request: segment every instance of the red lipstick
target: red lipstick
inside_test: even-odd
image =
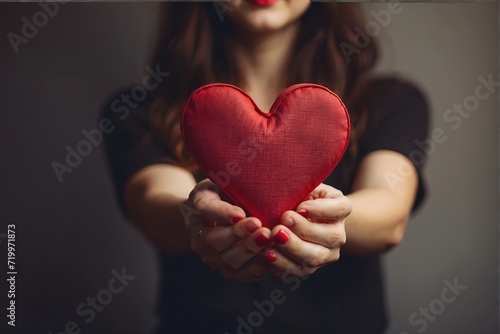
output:
[[[269,6],[275,3],[278,0],[250,0],[248,1],[254,5],[259,6]]]

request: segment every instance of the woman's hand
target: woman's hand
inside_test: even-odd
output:
[[[298,205],[295,211],[287,211],[282,215],[281,224],[274,227],[272,231],[273,244],[266,251],[266,258],[271,265],[270,269],[275,275],[302,276],[313,273],[320,267],[328,263],[337,261],[340,256],[340,249],[346,241],[346,236],[344,223],[352,208],[351,201],[338,190],[321,183],[310,195],[307,199]]]
[[[265,262],[257,256],[270,242],[271,232],[268,228],[262,227],[261,221],[253,217],[246,218],[244,210],[222,200],[216,191],[217,187],[210,180],[206,179],[196,185],[182,208],[186,222],[186,226],[191,238],[191,247],[201,258],[204,263],[213,269],[219,271],[227,278],[232,278],[244,282],[249,282],[262,279],[266,276]]]

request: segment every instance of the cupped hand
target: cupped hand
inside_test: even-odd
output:
[[[271,265],[271,270],[275,275],[302,276],[314,273],[317,269],[326,264],[337,261],[340,256],[340,249],[346,243],[345,220],[352,210],[352,206],[350,200],[342,194],[342,192],[328,185],[320,184],[306,199],[297,206],[296,211],[286,211],[281,218],[281,223],[273,228],[272,233],[273,244],[265,250],[266,258]]]
[[[222,200],[218,194],[216,185],[206,178],[196,185],[182,209],[185,213],[186,226],[191,238],[191,249],[199,255],[204,263],[213,269],[219,271],[227,278],[232,278],[244,282],[250,282],[264,278],[266,274],[266,262],[257,255],[270,243],[271,232],[268,228],[262,227],[261,221],[254,217],[246,217],[243,209]]]

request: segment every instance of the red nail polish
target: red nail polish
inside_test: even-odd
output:
[[[270,241],[271,240],[261,234],[256,237],[255,242],[257,246],[261,247],[269,243]]]
[[[277,234],[275,235],[274,239],[277,243],[282,245],[286,243],[289,239],[288,235],[282,230],[279,230]]]
[[[267,261],[271,262],[275,262],[277,258],[275,254],[273,252],[269,252],[268,254],[267,252],[266,259]]]
[[[233,217],[232,220],[235,224],[236,223],[245,218],[243,217]]]
[[[304,217],[308,217],[309,214],[307,210],[303,209],[302,209],[299,211],[297,212]]]
[[[254,222],[250,221],[245,224],[245,229],[247,232],[248,233],[252,233],[259,228],[258,227]]]

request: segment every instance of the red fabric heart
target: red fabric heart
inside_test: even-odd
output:
[[[350,130],[350,123],[347,110],[339,97],[323,86],[312,84],[298,84],[290,87],[280,94],[274,103],[269,113],[262,112],[248,94],[233,85],[216,83],[204,86],[196,90],[187,101],[182,114],[181,127],[182,135],[188,151],[204,173],[237,205],[241,206],[250,215],[259,218],[264,226],[272,227],[279,223],[281,215],[287,210],[292,210],[318,185],[331,173],[341,159],[348,145]]]

